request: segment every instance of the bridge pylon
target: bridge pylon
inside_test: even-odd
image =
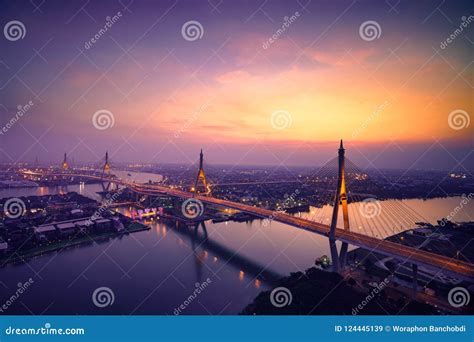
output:
[[[109,175],[110,173],[110,166],[108,156],[108,151],[106,151],[105,158],[105,160],[103,168],[103,175]]]
[[[342,208],[344,230],[350,230],[348,210],[348,200],[345,179],[345,150],[343,146],[343,142],[341,139],[338,154],[338,176],[337,187],[334,201],[333,212],[330,229],[329,238],[329,242],[333,267],[333,271],[337,272],[345,267],[347,254],[348,244],[344,242],[341,245],[340,251],[338,254],[335,235],[337,224],[339,209],[340,205]]]
[[[67,159],[67,153],[64,153],[64,156],[63,161],[61,165],[61,167],[63,171],[67,171],[69,169],[69,165]]]
[[[102,178],[106,178],[110,176],[110,170],[111,168],[109,162],[108,151],[106,151],[104,165],[102,169]],[[110,188],[111,184],[110,180],[105,187],[103,183],[102,184],[103,190],[108,192]]]
[[[191,191],[194,195],[197,194],[210,195],[211,191],[210,186],[207,181],[207,180],[203,167],[203,153],[202,148],[200,154],[199,168],[197,176],[194,185],[191,189]],[[203,187],[204,191],[200,192],[198,188],[200,185]]]

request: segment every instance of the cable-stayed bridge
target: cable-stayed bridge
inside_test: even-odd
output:
[[[266,219],[270,218],[275,221],[328,237],[334,271],[342,271],[346,266],[347,251],[349,245],[355,246],[384,255],[395,258],[402,263],[412,264],[415,278],[418,266],[451,275],[461,279],[474,280],[474,265],[467,262],[381,239],[374,231],[376,225],[372,224],[371,230],[373,234],[364,234],[357,231],[362,221],[357,222],[353,207],[351,216],[355,219],[356,230],[350,224],[350,207],[348,203],[349,199],[356,201],[358,194],[347,192],[348,188],[356,180],[364,179],[366,176],[349,161],[345,159],[345,150],[341,142],[337,158],[329,163],[318,172],[317,178],[323,180],[334,180],[332,185],[330,181],[325,183],[335,187],[331,190],[321,189],[333,203],[330,223],[326,223],[316,218],[310,220],[287,214],[283,211],[268,209],[213,197],[211,193],[212,184],[207,180],[203,167],[203,157],[201,151],[199,170],[190,192],[158,184],[139,183],[129,180],[116,177],[111,173],[111,169],[107,153],[104,161],[102,169],[93,174],[71,169],[68,164],[65,156],[61,171],[22,171],[26,175],[61,177],[79,177],[103,182],[107,184],[103,189],[108,190],[111,184],[125,187],[136,193],[149,196],[166,195],[186,200],[191,199],[206,204],[233,209]],[[415,212],[405,205],[391,203],[393,213],[397,211],[399,216],[390,214],[380,220],[379,224],[386,227],[385,236],[397,234],[398,230],[388,227],[394,224],[407,225],[410,221],[418,218]],[[343,228],[338,227],[338,222],[342,216]],[[334,169],[337,173],[336,177],[329,175]],[[340,243],[339,249],[336,242]]]

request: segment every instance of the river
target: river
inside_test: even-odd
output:
[[[151,314],[173,315],[178,312],[182,314],[237,314],[263,290],[271,289],[274,278],[311,267],[315,259],[324,254],[329,255],[328,242],[324,237],[275,222],[256,220],[250,223],[227,222],[215,223],[207,222],[208,242],[201,238],[202,231],[196,236],[189,228],[159,221],[151,222],[152,229],[124,236],[69,248],[60,252],[49,253],[35,257],[22,264],[10,264],[0,269],[0,303],[7,303],[9,298],[17,291],[19,283],[24,284],[31,278],[35,282],[3,310],[4,314]],[[451,197],[426,200],[412,199],[403,202],[432,222],[449,214],[461,201],[461,197]],[[98,199],[96,192],[101,190],[99,183],[55,188],[0,189],[0,197],[39,195],[73,191]],[[108,288],[113,295],[113,303],[104,307],[97,306],[92,299],[94,291],[102,287]],[[297,214],[307,218],[326,220],[330,214],[330,207],[312,208],[310,213]],[[473,220],[474,206],[470,201],[467,208],[456,214],[455,221]],[[197,294],[195,289],[206,281],[206,287]],[[382,211],[386,204],[382,201]]]

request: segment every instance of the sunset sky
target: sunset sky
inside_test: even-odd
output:
[[[474,112],[473,67],[474,20],[450,43],[440,46],[474,12],[472,2],[410,1],[337,1],[165,1],[46,1],[40,5],[25,1],[1,1],[0,14],[2,28],[12,20],[21,21],[26,29],[25,38],[11,41],[0,35],[0,127],[15,117],[18,105],[35,104],[0,137],[0,162],[41,160],[56,161],[67,151],[76,161],[96,161],[107,148],[116,162],[190,162],[196,160],[200,147],[204,148],[208,163],[318,165],[335,155],[339,139],[344,139],[350,158],[365,167],[451,169],[459,163],[469,170],[474,170],[474,122],[454,130],[448,121],[450,113],[461,111],[462,121],[470,120]],[[187,21],[197,21],[202,27],[202,37],[195,40],[183,38],[182,27]],[[95,127],[93,117],[98,110],[110,111],[114,125],[102,130]],[[374,21],[381,27],[375,39],[362,39],[360,28],[366,21]],[[88,48],[84,46],[107,24],[106,17],[118,14],[117,21]],[[292,15],[292,21],[281,35],[277,32]]]

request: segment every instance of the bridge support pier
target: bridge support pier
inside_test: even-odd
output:
[[[414,264],[412,264],[413,280],[412,284],[413,286],[413,298],[415,298],[417,293],[418,283],[417,279],[418,269],[418,265]]]
[[[113,183],[109,181],[108,183],[107,181],[105,186],[104,183],[106,182],[103,182],[101,183],[103,191],[106,192],[108,192],[114,189],[115,190],[119,190],[119,185],[115,183]]]
[[[202,227],[203,232],[206,239],[208,238],[208,234],[206,226],[204,221],[199,221],[201,222],[196,222],[194,229],[194,234],[197,236],[199,228],[200,227]]]
[[[109,192],[111,185],[111,183],[109,182],[107,182],[107,185],[104,185],[104,182],[101,183],[103,191],[105,192]]]
[[[339,257],[336,242],[336,240],[330,237],[329,240],[330,250],[331,254],[332,268],[333,272],[339,272]]]
[[[344,269],[346,265],[347,261],[347,256],[348,244],[344,242],[343,242],[341,246],[339,258],[340,265],[341,269]]]

